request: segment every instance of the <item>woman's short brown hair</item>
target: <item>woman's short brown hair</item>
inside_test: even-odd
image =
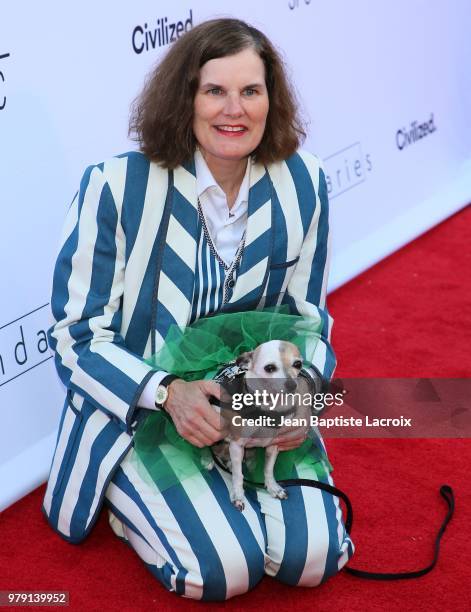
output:
[[[194,100],[199,84],[200,69],[207,61],[235,54],[247,48],[253,48],[264,62],[266,83],[269,99],[269,108],[264,135],[259,145],[253,153],[255,160],[264,164],[285,159],[295,152],[306,135],[300,118],[294,89],[289,83],[281,57],[267,37],[257,29],[238,19],[222,18],[203,22],[181,36],[169,49],[165,57],[150,74],[141,93],[133,103],[130,120],[129,133],[140,144],[140,150],[153,160],[161,163],[164,167],[173,168],[190,159],[194,152],[197,143],[192,129]]]

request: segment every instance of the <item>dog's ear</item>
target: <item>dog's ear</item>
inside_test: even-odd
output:
[[[240,355],[237,359],[236,361],[236,365],[245,370],[249,369],[252,363],[253,351],[249,351],[251,352],[245,352]]]

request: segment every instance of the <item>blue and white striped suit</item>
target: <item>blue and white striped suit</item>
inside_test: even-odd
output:
[[[59,375],[68,388],[43,507],[51,526],[65,539],[79,543],[93,527],[111,479],[119,476],[119,467],[132,445],[134,413],[140,394],[154,370],[142,361],[161,347],[170,324],[186,325],[191,317],[197,252],[198,222],[194,161],[169,172],[135,151],[118,156],[86,169],[78,192],[68,212],[54,274],[51,305],[55,323],[47,332]],[[328,204],[324,174],[316,157],[301,151],[285,161],[265,167],[255,163],[251,167],[247,225],[244,246],[232,294],[222,310],[243,310],[281,302],[290,304],[294,312],[320,318],[323,324],[322,340],[317,344],[313,366],[330,378],[336,363],[330,344],[331,319],[325,307],[328,242]],[[337,505],[333,515],[341,516]],[[341,533],[341,520],[336,525]]]

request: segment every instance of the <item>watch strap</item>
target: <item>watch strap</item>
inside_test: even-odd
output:
[[[162,385],[168,387],[172,381],[178,378],[178,376],[172,374],[168,374],[160,381],[159,385]]]

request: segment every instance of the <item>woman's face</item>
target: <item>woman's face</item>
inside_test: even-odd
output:
[[[239,160],[249,155],[259,144],[263,136],[269,105],[269,100],[265,80],[264,62],[252,48],[248,48],[236,54],[208,61],[201,67],[199,85],[194,102],[193,131],[207,162],[222,160]]]

